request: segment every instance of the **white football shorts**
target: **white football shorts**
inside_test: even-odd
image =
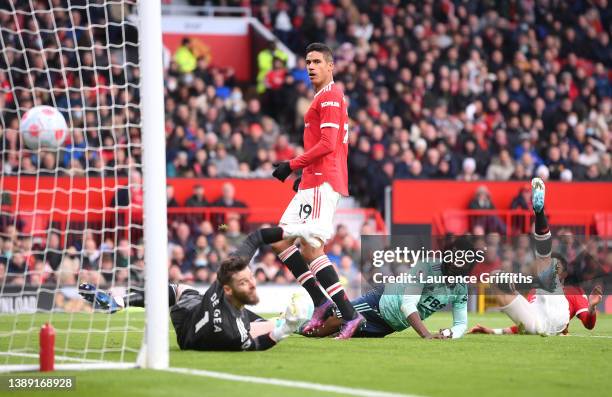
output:
[[[519,328],[528,334],[540,335],[547,336],[560,334],[566,327],[569,322],[569,304],[566,298],[563,294],[544,294],[542,290],[538,290],[532,302],[528,302],[523,296],[519,295],[509,304],[500,309],[510,317]]]
[[[279,223],[279,225],[283,228],[285,237],[302,237],[310,245],[317,248],[331,238],[334,232],[333,220],[340,195],[326,182],[317,187],[302,190],[298,190],[286,209]]]

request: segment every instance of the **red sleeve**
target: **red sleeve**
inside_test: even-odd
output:
[[[566,288],[566,297],[570,306],[570,313],[574,313],[575,316],[580,319],[584,327],[590,330],[594,328],[596,321],[596,312],[590,313],[589,310],[589,303],[588,299],[586,295],[582,289],[576,289]]]
[[[318,106],[320,121],[321,140],[311,148],[303,154],[290,161],[290,166],[292,170],[304,168],[313,163],[316,159],[334,151],[338,142],[338,135],[340,128],[340,123],[342,119],[342,105],[343,99],[339,92],[331,91],[327,93],[323,93]]]
[[[334,151],[337,142],[338,132],[337,128],[327,127],[321,129],[321,138],[318,143],[306,152],[290,161],[290,168],[293,170],[304,168],[313,163],[316,159]]]
[[[596,323],[596,312],[592,313],[588,311],[585,311],[578,314],[577,315],[577,316],[581,321],[583,323],[584,327],[590,330],[593,329]]]

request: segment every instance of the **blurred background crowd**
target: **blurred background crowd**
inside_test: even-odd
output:
[[[230,178],[270,178],[274,162],[290,159],[302,153],[303,118],[313,96],[303,58],[305,46],[314,40],[328,44],[334,51],[336,84],[341,85],[349,102],[349,193],[364,207],[383,208],[384,189],[394,179],[527,180],[536,175],[546,180],[577,181],[612,181],[611,141],[612,113],[612,10],[607,0],[486,0],[364,1],[358,0],[238,1],[207,1],[213,5],[246,6],[277,38],[298,55],[296,66],[288,69],[286,55],[273,40],[256,57],[257,79],[247,84],[237,82],[232,69],[217,67],[208,53],[187,37],[174,55],[165,57],[165,104],[168,177]],[[0,30],[5,48],[15,48],[0,59],[0,108],[2,112],[2,174],[128,176],[134,185],[140,184],[141,142],[139,123],[139,70],[137,66],[137,32],[128,12],[130,5],[110,4],[104,8],[47,11],[45,5],[34,2],[37,18],[0,4]],[[109,240],[85,233],[68,247],[61,236],[51,233],[44,242],[19,234],[15,222],[2,222],[0,274],[15,273],[10,283],[39,283],[52,276],[68,284],[91,277],[102,283],[140,277],[143,249],[117,237]],[[209,220],[197,225],[170,221],[170,276],[173,281],[211,281],[219,261],[244,237],[244,225],[235,217],[227,216],[227,230],[221,232]],[[29,153],[20,149],[18,130],[20,112],[36,102],[71,109],[65,114],[73,128],[71,139],[60,152]],[[330,256],[348,281],[355,279],[359,244],[340,228],[330,245]],[[254,266],[258,280],[285,283],[292,278],[265,249]],[[201,190],[191,203],[176,203],[169,187],[168,205],[241,207],[225,197],[208,197]],[[493,208],[485,187],[477,189],[470,209]],[[528,191],[520,191],[513,208],[529,209]],[[505,226],[487,218],[482,232],[503,232]],[[95,26],[107,15],[118,24],[105,29]],[[118,195],[116,201],[128,205],[135,195]],[[17,2],[14,9],[30,10],[30,2]],[[48,247],[45,259],[30,252]],[[27,266],[35,271],[28,276],[19,276]],[[15,34],[24,26],[34,33]]]

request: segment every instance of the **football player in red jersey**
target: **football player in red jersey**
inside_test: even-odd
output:
[[[602,289],[599,285],[594,287],[588,298],[581,287],[572,285],[564,285],[563,290],[569,306],[569,319],[576,317],[580,320],[586,329],[592,330],[596,323],[596,307],[602,300]],[[506,334],[515,334],[519,333],[519,326],[515,325],[504,328],[491,328],[478,324],[470,330],[469,333],[480,333],[501,335]],[[560,255],[552,254],[557,258],[559,265],[559,279],[562,283],[567,275],[567,265],[564,259]],[[535,300],[535,296],[532,291],[527,297],[527,301],[532,305]],[[560,334],[568,334],[569,322]]]
[[[585,299],[578,299],[582,292],[576,297],[575,290],[563,287],[567,274],[567,262],[561,255],[552,253],[552,234],[550,230],[545,212],[545,188],[544,181],[536,177],[532,181],[532,202],[535,218],[534,232],[535,250],[535,259],[530,267],[534,267],[533,280],[525,283],[501,281],[493,285],[498,289],[496,297],[501,309],[517,326],[504,329],[493,329],[479,325],[471,329],[471,333],[492,333],[496,334],[513,333],[520,333],[544,335],[558,335],[567,332],[567,327],[571,318],[575,315],[584,317],[585,326],[594,326],[595,321],[594,312],[595,307],[601,300],[602,291],[596,287],[592,292],[590,302]],[[519,293],[520,289],[525,290],[536,289],[529,297],[529,300]]]
[[[271,244],[274,250],[312,297],[315,308],[313,316],[305,329],[313,329],[322,325],[326,311],[332,304],[336,305],[344,320],[338,339],[349,339],[365,320],[352,306],[333,266],[323,249],[325,243],[333,234],[333,218],[340,195],[348,196],[348,180],[347,161],[349,128],[347,105],[342,89],[333,82],[334,63],[331,49],[323,43],[311,43],[306,50],[306,67],[316,94],[304,118],[304,154],[287,161],[276,164],[273,176],[283,182],[295,171],[302,170],[301,180],[295,183],[296,194],[285,211],[279,223],[282,230],[282,240]],[[319,285],[325,290],[331,301],[322,292]],[[301,250],[294,244],[300,239]]]

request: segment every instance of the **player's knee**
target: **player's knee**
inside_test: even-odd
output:
[[[311,261],[319,257],[324,254],[323,243],[321,243],[318,247],[314,247],[307,242],[302,239],[300,248],[302,256],[308,261]]]

